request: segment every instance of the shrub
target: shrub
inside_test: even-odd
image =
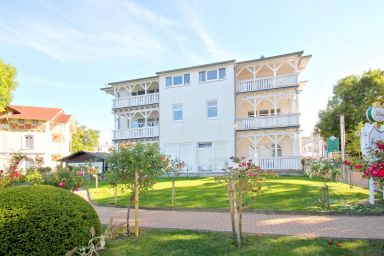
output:
[[[91,238],[90,229],[92,225],[98,234],[100,230],[100,223],[97,215],[94,209],[82,198],[66,190],[48,186],[36,185],[38,186],[19,187],[15,187],[0,189],[0,255],[63,255],[68,251],[75,247],[87,244]]]
[[[44,178],[42,174],[37,170],[33,170],[35,171],[31,171],[27,172],[25,179],[28,183],[28,184],[33,185],[40,185],[44,183]]]

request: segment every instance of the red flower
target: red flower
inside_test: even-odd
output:
[[[4,173],[6,171],[2,170],[1,169],[1,173]]]
[[[83,176],[83,173],[80,169],[77,173],[78,176]]]
[[[384,169],[380,169],[378,172],[378,177],[383,178],[384,178]]]
[[[242,162],[241,166],[242,165],[244,168],[246,165],[246,163]]]
[[[356,164],[355,167],[357,169],[361,169],[362,167],[362,165],[360,164]]]
[[[249,177],[253,176],[253,174],[254,173],[250,172],[248,174]]]
[[[338,243],[337,245],[338,247],[342,247],[344,245],[342,243]]]
[[[60,187],[64,187],[65,185],[66,184],[62,181],[60,182],[59,182],[58,186]]]
[[[384,168],[384,163],[381,163],[381,168]]]
[[[10,170],[13,171],[17,168],[14,166],[10,166]]]
[[[363,171],[363,174],[366,176],[368,176],[370,172],[368,169],[367,169]]]
[[[376,170],[372,170],[372,175],[373,177],[377,177],[378,175],[378,171]]]
[[[352,163],[350,161],[346,160],[344,162],[345,165],[350,165]]]

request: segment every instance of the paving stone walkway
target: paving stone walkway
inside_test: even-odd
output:
[[[299,215],[277,214],[245,213],[243,220],[243,231],[249,233],[275,235],[292,235],[312,238],[317,237],[348,238],[371,239],[384,239],[384,216],[319,216]],[[231,231],[231,225],[229,213],[223,212],[197,211],[147,210],[140,210],[140,223],[141,227],[184,229],[191,230],[216,231]],[[94,206],[95,210],[99,216],[102,223],[107,224],[111,216],[115,225],[122,223],[126,220],[126,209],[122,208]],[[77,193],[87,199],[86,191],[81,191]],[[130,223],[133,223],[134,211],[131,211],[131,216]]]

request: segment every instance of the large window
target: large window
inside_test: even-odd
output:
[[[185,162],[186,164],[185,169],[191,170],[192,168],[193,155],[192,150],[192,143],[176,143],[174,144],[165,144],[164,146],[164,150],[163,150],[165,155],[168,155],[175,159],[178,159]]]
[[[217,142],[206,142],[198,143],[197,148],[198,146],[198,171],[218,171],[222,170],[226,168],[228,158],[227,143],[226,141],[219,141]]]
[[[199,74],[199,82],[211,81],[216,80],[225,79],[226,77],[226,69],[224,68],[220,68],[220,69],[204,71],[200,71]]]
[[[207,101],[207,112],[208,118],[217,118],[218,116],[218,111],[217,100],[210,100],[212,101]]]
[[[33,135],[25,135],[24,137],[25,149],[33,149]]]
[[[190,75],[189,73],[187,74],[175,76],[170,76],[166,77],[166,87],[179,86],[183,85],[187,85],[190,84]]]
[[[179,105],[173,105],[173,121],[178,122],[184,121],[183,120],[183,105],[181,104],[177,104]]]

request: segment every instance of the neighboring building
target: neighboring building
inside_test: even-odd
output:
[[[65,114],[63,110],[58,108],[35,107],[29,106],[19,106],[11,105],[6,108],[6,111],[0,114],[0,169],[4,168],[9,166],[9,159],[11,154],[19,152],[24,154],[28,157],[22,164],[21,168],[27,168],[32,167],[33,161],[36,157],[42,157],[44,161],[44,166],[54,167],[58,164],[57,160],[70,153],[71,141],[72,133],[75,128],[72,116]]]
[[[302,139],[302,155],[305,157],[312,157],[317,158],[324,157],[327,155],[325,149],[325,144],[323,140],[321,139],[320,135],[313,135],[309,136],[303,136]]]
[[[113,145],[112,145],[107,142],[104,144],[99,144],[97,147],[96,153],[97,152],[103,152],[108,153],[112,151],[113,149]]]
[[[111,83],[102,90],[114,96],[113,109],[115,120],[113,138],[115,144],[138,141],[159,143],[162,152],[181,159],[188,163],[189,170],[195,173],[203,173],[221,171],[228,163],[229,157],[234,155],[253,159],[255,163],[265,169],[278,170],[300,169],[301,146],[298,96],[304,83],[299,82],[299,74],[305,67],[311,56],[304,56],[302,51],[283,55],[240,62],[233,60],[160,72],[156,76]]]
[[[57,161],[59,161],[63,163],[67,166],[75,166],[84,165],[98,168],[99,174],[108,169],[107,168],[106,159],[111,154],[104,152],[94,152],[82,151],[78,151],[62,158]]]

